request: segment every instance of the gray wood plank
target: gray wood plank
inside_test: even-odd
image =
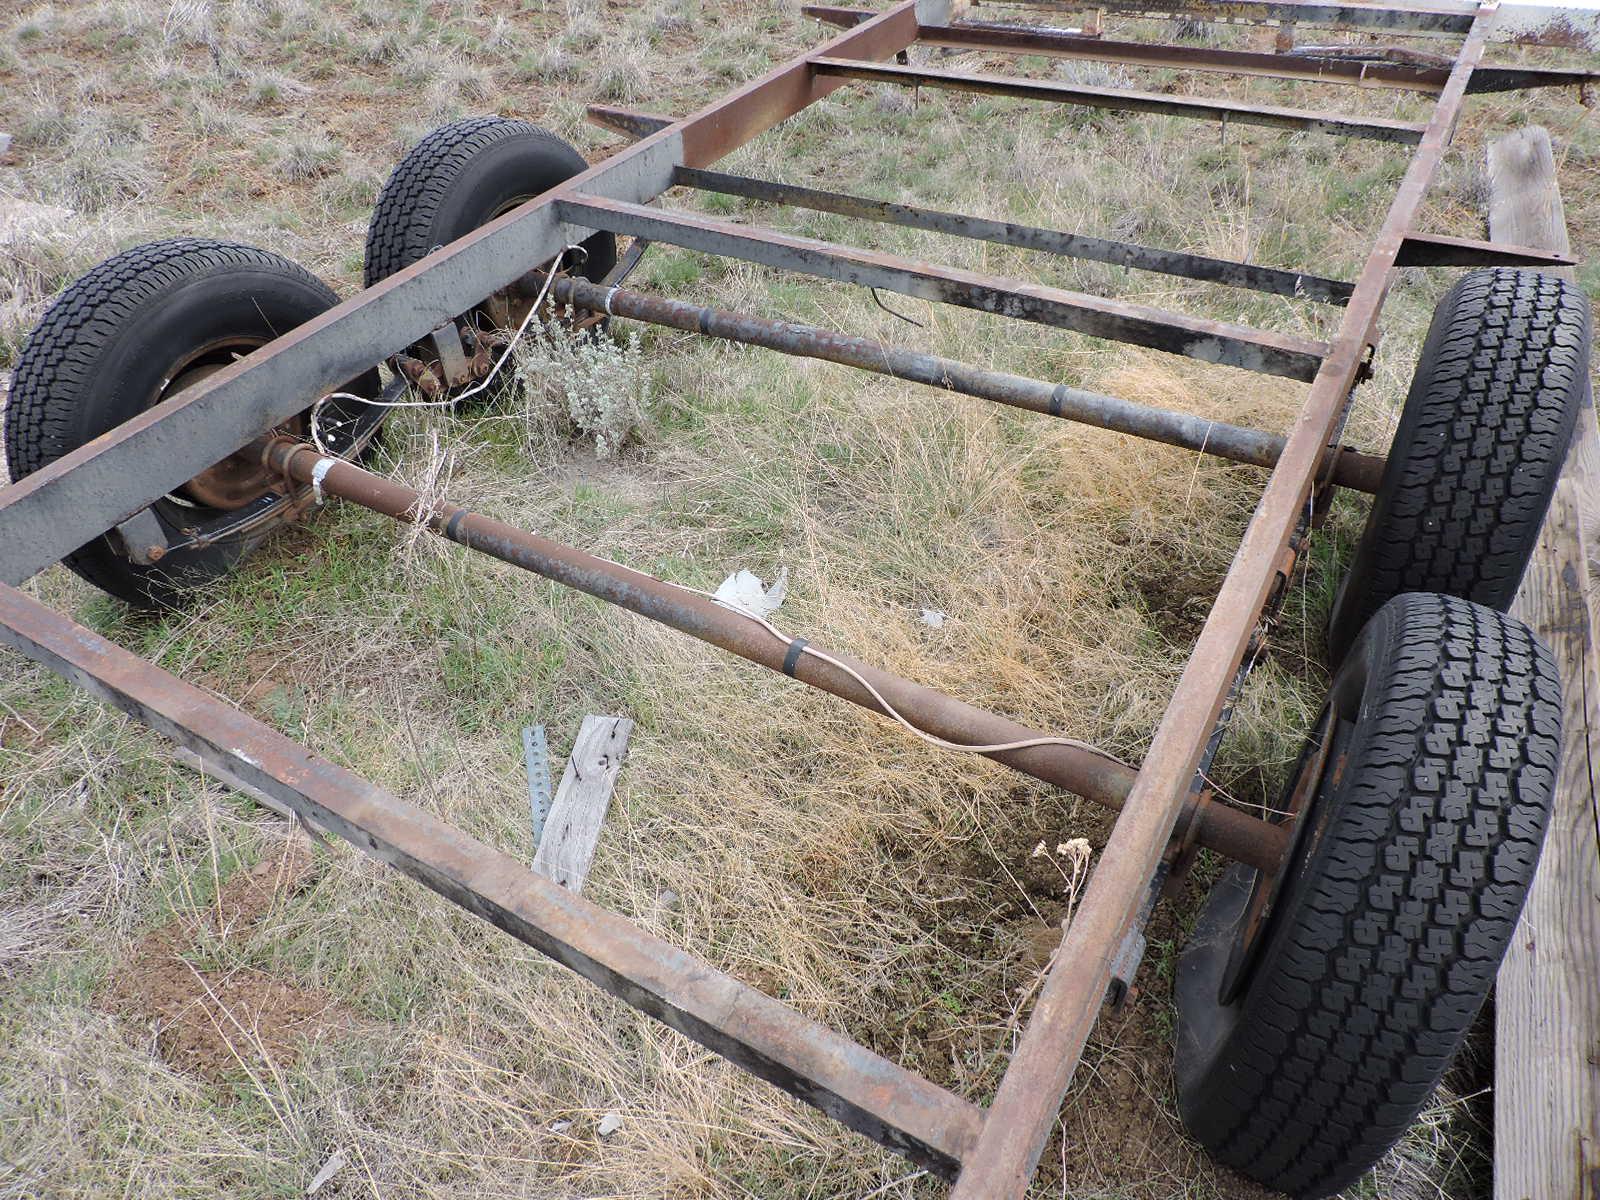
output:
[[[557,790],[533,863],[534,870],[576,893],[581,893],[591,866],[609,801],[626,754],[634,722],[625,717],[586,715]]]
[[[1600,760],[1600,680],[1593,575],[1585,568],[1600,489],[1600,435],[1592,402],[1581,409],[1574,440],[1534,557],[1512,610],[1538,633],[1555,655],[1564,688],[1564,740],[1553,816],[1528,901],[1497,980],[1496,1017],[1494,1200],[1590,1200],[1600,1194],[1600,1024],[1600,852],[1596,837],[1594,761]],[[1489,147],[1491,237],[1565,253],[1569,246],[1549,134],[1530,126],[1498,140]],[[1572,279],[1570,268],[1551,272]]]

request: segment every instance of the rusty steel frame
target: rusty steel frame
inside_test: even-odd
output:
[[[1136,269],[1336,305],[1347,303],[1354,284],[1316,275],[1048,229],[976,217],[695,168],[679,168],[673,173],[676,185],[775,204],[806,209]]]
[[[1337,114],[1219,100],[974,73],[953,72],[819,56],[813,63],[822,74],[856,80],[1004,96],[1093,107],[1114,111],[1161,114],[1411,144],[1420,141],[1425,127],[1418,123],[1386,118],[1354,118]]]
[[[557,214],[572,225],[611,231],[720,256],[1067,329],[1263,373],[1310,381],[1328,350],[1325,344],[1289,335],[1166,311],[1143,305],[950,268],[880,252],[786,234],[778,231],[686,212],[570,191],[553,201]]]
[[[1435,94],[1443,87],[1448,73],[1443,69],[1404,64],[1374,63],[1333,58],[1113,40],[1023,25],[988,22],[963,22],[959,24],[923,28],[922,42],[946,49],[979,50],[1146,67],[1416,91]]]
[[[1129,17],[1165,18],[1182,15],[1222,23],[1292,25],[1341,28],[1409,35],[1467,35],[1478,7],[1466,0],[1408,3],[1341,3],[1337,0],[1096,0],[1094,7],[1106,12]],[[1082,10],[1081,0],[1007,0],[1026,8]]]
[[[1314,493],[1330,485],[1375,489],[1383,461],[1337,445],[1347,399],[1360,379],[1393,270],[1407,264],[1552,261],[1529,248],[1416,234],[1410,228],[1456,122],[1498,10],[1498,0],[1380,5],[1293,0],[1096,0],[1106,10],[1465,36],[1447,69],[1386,67],[1374,79],[1437,93],[1426,124],[1362,121],[1332,115],[1124,92],[1119,95],[881,65],[918,42],[949,46],[963,0],[899,0],[880,14],[816,10],[847,30],[683,120],[602,108],[594,116],[637,142],[0,492],[0,640],[136,717],[231,774],[748,1070],[954,1183],[953,1200],[1017,1200],[1025,1191],[1097,1013],[1168,864],[1198,843],[1265,868],[1281,860],[1287,830],[1212,802],[1198,776],[1264,610],[1283,590]],[[224,458],[247,448],[283,474],[603,598],[881,713],[885,697],[924,731],[969,743],[1031,738],[1032,730],[858,662],[810,656],[702,596],[450,505],[423,507],[410,489],[265,434],[327,392],[504,289],[525,287],[539,265],[600,228],[622,233],[1308,380],[1308,395],[1287,437],[1215,423],[811,328],[557,278],[554,295],[566,304],[839,363],[1271,468],[1263,492],[1142,764],[1133,769],[1088,746],[1055,742],[993,753],[996,760],[1120,810],[992,1102],[985,1111],[578,897],[28,597],[18,585]],[[994,90],[1034,98],[1235,119],[1416,142],[1385,221],[1354,285],[1295,274],[1344,307],[1337,337],[1325,344],[947,268],[649,206],[674,186],[700,187],[1039,249],[1129,256],[1128,266],[1163,261],[1149,248],[1070,242],[1072,236],[711,173],[704,167],[857,78]],[[1284,271],[1173,255],[1178,274],[1221,269],[1231,282],[1283,292]],[[1267,64],[1208,55],[1206,69],[1277,73]],[[1316,60],[1284,67],[1369,83]],[[1127,61],[1155,63],[1166,50],[1122,51]]]
[[[792,356],[814,358],[1171,445],[1236,462],[1266,467],[1276,464],[1286,440],[1281,436],[1071,387],[973,366],[943,357],[898,348],[876,340],[607,287],[563,276],[554,280],[553,295],[560,304],[774,350]],[[1329,464],[1328,483],[1359,491],[1376,492],[1385,460],[1342,446]]]

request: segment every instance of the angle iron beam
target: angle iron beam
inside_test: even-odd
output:
[[[311,401],[367,370],[588,235],[558,222],[552,201],[564,191],[583,191],[646,201],[667,189],[674,166],[708,164],[843,84],[817,77],[802,54],[693,115],[652,135],[425,258],[16,483],[0,489],[0,583],[19,584],[307,407]],[[945,0],[901,0],[894,7],[831,40],[823,49],[836,53],[889,56],[914,41],[919,8],[928,19],[947,19],[951,4]]]
[[[814,50],[790,60],[763,76],[679,122],[684,138],[683,165],[706,166],[796,113],[831,94],[839,85],[839,81],[818,78],[807,66]],[[913,44],[919,19],[946,19],[967,0],[900,0],[894,6],[851,29],[843,31],[820,49],[825,53],[843,52],[852,56],[870,59],[889,58]]]
[[[676,118],[604,104],[592,103],[587,106],[585,114],[587,120],[594,124],[640,140],[674,124]]]
[[[342,768],[10,587],[0,585],[0,644],[7,644],[280,802],[298,814],[583,976],[599,987],[855,1130],[941,1175],[949,1176],[972,1143],[983,1120],[977,1107],[740,982],[618,915],[583,899],[526,866]]]
[[[1088,882],[987,1115],[977,1146],[965,1162],[949,1200],[1021,1200],[1059,1111],[1111,977],[1115,947],[1132,926],[1244,654],[1310,494],[1319,462],[1342,414],[1376,328],[1394,261],[1438,166],[1461,109],[1468,77],[1481,56],[1498,7],[1497,0],[1484,0],[1370,251],[1331,354],[1318,373],[1155,733],[1129,801],[1116,821],[1101,860]]]
[[[1468,93],[1479,94],[1546,88],[1575,87],[1583,94],[1600,82],[1600,73],[1571,69],[1549,68],[1533,68],[1514,66],[1479,66],[1474,72],[1467,89]]]
[[[1354,284],[1298,272],[953,213],[694,168],[678,168],[673,183],[701,190],[890,224],[1286,296],[1340,305],[1348,300]]]
[[[1530,266],[1553,270],[1576,265],[1576,260],[1567,255],[1557,254],[1541,249],[1462,237],[1412,233],[1404,236],[1394,265],[1418,267],[1449,266],[1487,267],[1498,266]]]
[[[918,43],[947,48],[985,50],[1077,60],[1099,61],[1176,70],[1220,73],[1437,93],[1449,75],[1445,69],[1188,46],[1109,40],[1020,25],[995,23],[965,23],[921,27]]]
[[[1465,34],[1471,26],[1474,10],[1472,4],[1347,4],[1332,0],[1095,0],[1094,7],[1123,16],[1160,18],[1186,16],[1209,21],[1248,24],[1282,24],[1426,34]],[[1063,4],[1052,0],[1013,0],[1020,8],[1082,8],[1078,3]]]
[[[1386,118],[1360,118],[1329,113],[1202,98],[991,75],[942,71],[818,56],[811,61],[818,74],[870,82],[886,82],[911,87],[924,87],[1086,106],[1115,111],[1158,114],[1322,133],[1331,135],[1412,144],[1420,140],[1424,125]]]
[[[1314,376],[1327,348],[1323,343],[1089,295],[1008,280],[706,217],[582,194],[566,194],[556,204],[564,221],[768,266],[1072,330],[1263,373],[1307,381]]]
[[[551,293],[559,303],[799,356],[821,360],[1183,448],[1237,462],[1270,467],[1279,459],[1286,439],[1279,435],[1144,405],[1090,391],[983,368],[821,328],[732,312],[595,284],[580,279],[558,277]],[[1385,460],[1341,446],[1335,454],[1326,476],[1332,484],[1371,493],[1377,490]]]
[[[824,5],[802,5],[800,10],[802,17],[813,19],[829,24],[846,28],[852,28],[877,14],[873,11],[840,6]]]

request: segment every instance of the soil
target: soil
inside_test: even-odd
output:
[[[1120,1200],[1168,1200],[1201,1174],[1213,1175],[1217,1190],[1237,1200],[1275,1200],[1275,1194],[1213,1163],[1183,1132],[1176,1114],[1172,1065],[1175,1012],[1170,988],[1176,950],[1187,937],[1182,918],[1198,906],[1208,884],[1192,876],[1181,900],[1159,904],[1146,931],[1147,947],[1136,985],[1123,1004],[1102,1011],[1036,1175],[1035,1190],[1042,1195],[1116,1196]],[[1021,1021],[977,1022],[974,1015],[1020,1013],[1024,1022],[1061,942],[1077,848],[1063,838],[1062,830],[1042,822],[992,848],[980,842],[952,855],[938,870],[921,872],[914,889],[921,895],[945,897],[932,924],[943,949],[956,958],[995,964],[981,976],[982,988],[960,996],[965,1010],[953,1014],[936,1002],[913,1005],[900,1027],[850,1030],[855,1037],[946,1087],[975,1098],[997,1082],[997,1072],[978,1084],[953,1063],[983,1061],[1000,1068],[1010,1059]],[[1113,816],[1086,806],[1071,822],[1071,834],[1086,839],[1096,855],[1110,832]],[[938,993],[942,974],[936,958],[919,973],[926,989]],[[1078,895],[1087,877],[1086,869],[1076,874]]]
[[[226,971],[194,965],[193,957],[212,957],[219,945],[242,938],[286,898],[309,881],[310,853],[292,842],[282,857],[265,860],[230,877],[201,915],[184,914],[142,937],[109,984],[102,1001],[108,1009],[153,1031],[158,1054],[172,1067],[214,1083],[293,1064],[308,1042],[356,1024],[352,1014],[333,998],[273,973],[248,966]]]

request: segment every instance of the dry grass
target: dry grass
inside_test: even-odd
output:
[[[282,824],[173,764],[162,743],[42,672],[7,658],[0,686],[0,1197],[297,1195],[336,1152],[345,1163],[318,1196],[914,1197],[941,1194],[929,1180],[384,869],[342,850],[316,853],[307,881],[250,928],[218,941],[205,916],[236,871],[283,853]],[[637,729],[589,886],[593,898],[961,1093],[986,1101],[999,1077],[1067,904],[1071,870],[1033,847],[1104,836],[1104,815],[993,764],[936,752],[845,706],[614,610],[348,509],[325,515],[182,616],[130,616],[58,571],[30,584],[36,594],[510,853],[530,855],[518,727],[541,720],[562,752],[585,711],[629,713]],[[1140,755],[1259,491],[1261,473],[814,364],[658,331],[644,337],[643,424],[612,459],[523,412],[401,414],[390,431],[387,469],[459,501],[664,577],[710,588],[735,567],[791,573],[780,625],[1031,724]],[[594,155],[615,141],[580,124],[582,102],[599,96],[680,113],[819,36],[786,5],[401,0],[131,0],[34,6],[0,34],[0,125],[18,136],[0,191],[83,213],[82,238],[35,234],[0,244],[0,370],[51,293],[117,246],[176,231],[233,236],[277,249],[352,291],[370,199],[406,145],[442,118],[497,109],[549,124]],[[1009,101],[849,90],[733,156],[730,170],[1347,276],[1396,179],[1394,152],[1370,144],[1023,106]],[[857,292],[682,253],[652,251],[637,277],[647,289],[817,323],[1230,420],[1284,428],[1303,388],[888,296],[919,330]],[[1183,1138],[1171,1103],[1169,975],[1199,888],[1157,917],[1138,1003],[1101,1023],[1041,1175],[1039,1196],[1228,1198],[1250,1193]],[[240,1035],[240,1068],[219,1085],[183,1071],[112,997],[153,929],[196,930],[177,953],[209,972],[263,972],[309,993],[339,996],[355,1018],[285,1063]],[[1268,802],[1322,696],[1320,631],[1337,557],[1361,519],[1352,504],[1319,533],[1307,586],[1292,595],[1274,651],[1248,687],[1216,775],[1241,802]],[[786,228],[1319,337],[1334,317],[1315,306],[758,206],[676,197]],[[1446,1101],[1356,1194],[1392,1199],[1472,1194],[1468,1106]],[[1466,144],[1535,113],[1567,148],[1563,180],[1580,244],[1600,225],[1600,138],[1564,102],[1495,98],[1472,107]],[[1353,416],[1352,441],[1382,446],[1442,276],[1413,272],[1395,289],[1376,375]],[[1405,116],[1416,103],[1387,94],[1204,80],[1199,91]],[[1475,231],[1482,178],[1460,153],[1435,191],[1432,229]]]

